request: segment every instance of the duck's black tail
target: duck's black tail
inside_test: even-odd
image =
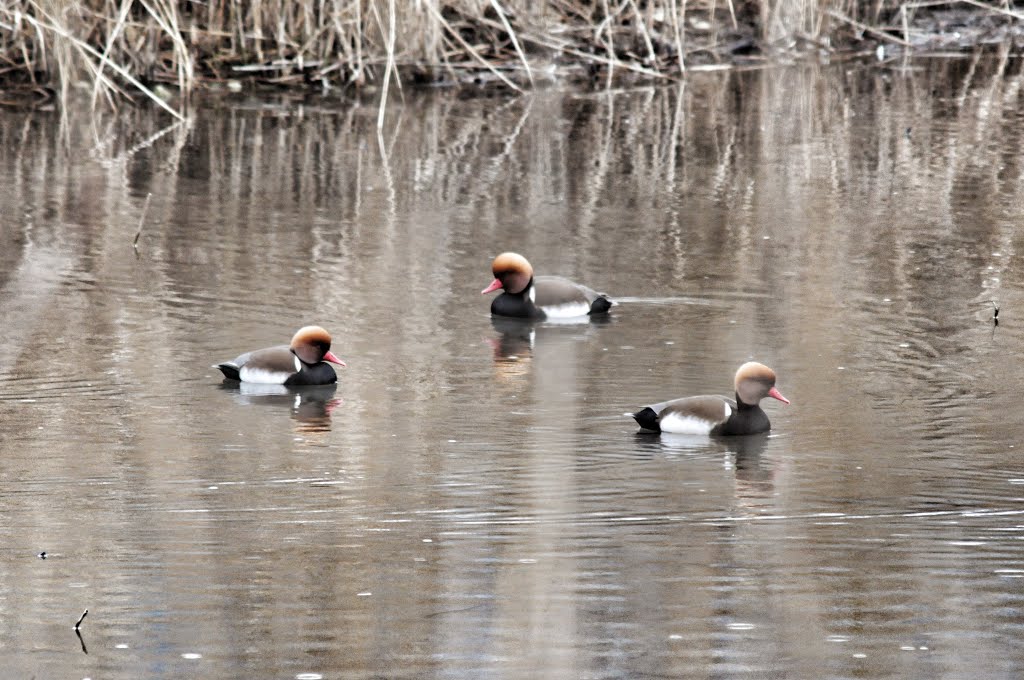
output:
[[[658,415],[650,406],[645,408],[631,415],[641,427],[647,430],[656,432],[660,432],[660,427],[658,421]]]
[[[223,373],[226,379],[240,381],[239,367],[229,363],[222,363],[215,366],[217,368]]]
[[[591,304],[589,314],[592,315],[607,313],[614,303],[605,295],[601,293]]]

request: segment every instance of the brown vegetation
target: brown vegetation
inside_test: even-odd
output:
[[[673,79],[690,69],[756,63],[795,56],[874,48],[879,41],[903,48],[949,46],[947,42],[980,42],[994,37],[1021,39],[1024,14],[979,0],[962,0],[957,4],[932,0],[861,2],[854,0],[806,2],[791,0],[251,0],[0,0],[0,50],[4,89],[66,94],[71,85],[86,84],[97,99],[130,88],[164,102],[154,91],[169,86],[186,98],[197,87],[241,88],[244,83],[312,87],[327,90],[418,82],[427,83],[494,82],[516,90],[544,79],[611,78],[629,74],[648,79]]]

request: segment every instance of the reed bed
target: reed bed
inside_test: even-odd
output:
[[[521,89],[542,80],[633,77],[656,80],[677,79],[689,69],[718,68],[810,54],[824,55],[872,48],[877,41],[906,48],[934,46],[951,21],[928,23],[938,13],[965,8],[987,18],[984,38],[999,30],[1021,40],[1024,13],[980,0],[916,0],[912,2],[845,0],[251,0],[0,0],[0,70],[5,93],[28,92],[42,98],[58,93],[64,99],[72,87],[89,90],[94,101],[114,101],[121,92],[142,92],[174,113],[196,88],[242,89],[249,84],[338,90],[400,87],[408,83],[473,83]]]

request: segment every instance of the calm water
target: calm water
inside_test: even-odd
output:
[[[189,125],[168,128],[162,114],[136,109],[114,114],[0,112],[0,673],[3,678],[1018,678],[1024,671],[1024,426],[1020,410],[1024,329],[1024,77],[1020,58],[695,75],[683,87],[590,93],[545,91],[512,98],[406,94],[377,140],[374,104],[224,100],[202,104]],[[791,406],[767,402],[772,436],[728,441],[638,435],[626,412],[669,397],[730,391],[734,368],[751,357],[773,366]],[[539,272],[570,275],[620,300],[609,322],[531,326],[492,324],[484,296],[491,256],[508,248],[527,254]],[[287,339],[307,322],[331,329],[336,353],[348,362],[337,388],[292,395],[224,387],[211,363]],[[80,645],[72,625],[87,607]]]

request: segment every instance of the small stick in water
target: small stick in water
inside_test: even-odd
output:
[[[80,626],[86,617],[88,613],[88,609],[85,609],[81,616],[76,623],[74,627],[76,632],[79,630]]]
[[[133,247],[136,251],[138,250],[137,245],[141,235],[145,218],[150,200],[153,192],[147,193],[147,196],[140,218],[138,229],[133,241]]]
[[[993,316],[992,319],[995,326],[999,326],[999,316],[1000,308],[995,300],[990,300],[984,303],[976,303],[979,304],[992,304],[994,308]]]
[[[87,646],[81,634],[80,630],[76,627],[74,631],[80,642],[82,650],[85,654],[88,654]]]

